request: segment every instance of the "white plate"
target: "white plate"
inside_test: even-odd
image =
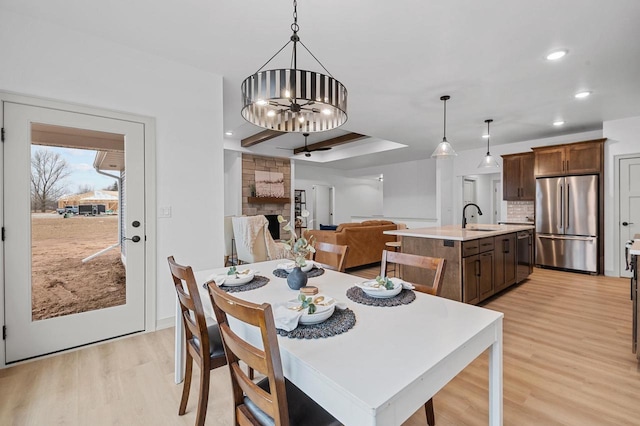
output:
[[[388,290],[383,287],[372,287],[373,284],[377,284],[375,280],[369,280],[362,283],[360,287],[366,294],[372,297],[379,298],[388,298],[393,297],[397,295],[401,292],[402,288],[402,284],[399,282],[394,282],[394,289]]]
[[[334,299],[327,296],[323,296],[326,298],[322,301],[327,305],[316,305],[316,311],[312,314],[307,314],[308,308],[305,309],[302,315],[299,320],[299,323],[306,325],[315,324],[321,323],[329,318],[334,312],[336,304]],[[293,300],[288,302],[288,307],[297,307],[302,303],[298,300]],[[314,296],[313,295],[314,300],[318,297],[323,295],[319,294]]]
[[[289,273],[293,270],[296,266],[295,262],[289,262],[282,264],[278,265],[280,269],[283,269]],[[314,266],[314,262],[310,260],[306,260],[306,264],[304,267],[300,267],[303,272],[307,272],[311,270]]]
[[[232,287],[242,285],[252,281],[256,273],[254,270],[250,270],[246,273],[239,273],[236,275],[228,275],[224,276],[224,281],[221,285]],[[240,271],[243,272],[245,271]]]

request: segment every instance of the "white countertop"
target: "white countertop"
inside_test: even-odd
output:
[[[448,240],[453,240],[464,241],[496,236],[526,230],[534,230],[534,225],[508,225],[468,224],[466,229],[462,229],[460,225],[449,225],[438,227],[392,230],[384,231],[384,234],[413,237]]]

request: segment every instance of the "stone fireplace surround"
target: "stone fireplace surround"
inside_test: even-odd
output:
[[[289,159],[259,156],[250,154],[242,154],[242,214],[247,216],[262,215],[275,217],[275,224],[277,224],[277,215],[281,215],[289,221],[291,213],[291,205],[290,201],[285,203],[262,202],[256,203],[251,193],[251,186],[255,187],[255,171],[266,171],[283,173],[284,178],[285,194],[291,194],[291,165]],[[274,240],[281,238],[288,238],[288,234],[280,229],[280,226],[275,227],[280,233],[277,238],[274,235],[274,222],[272,218],[269,227]],[[255,202],[249,202],[250,197]]]

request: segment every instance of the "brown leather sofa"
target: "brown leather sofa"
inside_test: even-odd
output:
[[[399,225],[391,221],[383,220],[369,220],[364,222],[344,223],[339,225],[335,231],[321,230],[307,230],[306,236],[314,235],[316,241],[349,246],[345,268],[350,268],[369,264],[381,261],[382,252],[385,248],[385,242],[396,241],[396,236],[383,234],[383,231],[398,229]],[[320,262],[329,263],[324,259],[316,256],[316,260]],[[318,256],[325,255],[325,253],[318,253]],[[399,227],[404,228],[403,223]]]

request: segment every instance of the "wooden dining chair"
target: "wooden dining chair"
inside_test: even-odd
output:
[[[432,271],[433,277],[431,286],[416,283],[412,283],[417,291],[433,295],[438,296],[444,276],[446,260],[443,258],[436,258],[405,253],[384,250],[381,263],[381,276],[386,276],[388,263],[394,263],[396,269],[401,265],[411,266],[426,269]],[[428,426],[435,426],[435,417],[433,400],[432,398],[424,404]]]
[[[197,363],[200,369],[200,383],[196,419],[196,426],[202,426],[205,422],[209,393],[210,370],[226,365],[226,358],[218,324],[207,326],[202,303],[195,278],[191,267],[177,264],[171,255],[168,261],[181,310],[182,321],[184,328],[184,345],[186,349],[185,368],[185,375],[181,400],[178,415],[184,415],[188,401],[192,375],[193,359]]]
[[[299,425],[340,425],[338,421],[288,380],[284,378],[276,330],[271,305],[266,303],[258,305],[235,297],[220,289],[213,283],[209,283],[209,292],[229,363],[232,385],[235,425],[274,425],[278,426]],[[244,323],[259,328],[263,348],[256,346],[239,337],[229,326],[228,317],[232,317]],[[240,360],[266,377],[255,384],[243,370],[240,365]]]
[[[316,251],[313,256],[313,260],[321,263],[324,268],[342,272],[344,272],[348,250],[348,246],[344,245],[340,245],[324,242],[316,242],[314,247]]]

